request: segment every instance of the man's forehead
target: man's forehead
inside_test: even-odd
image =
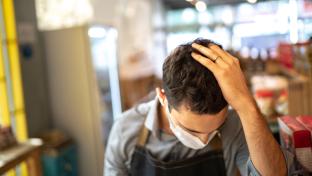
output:
[[[198,114],[198,113],[191,110],[190,106],[185,104],[186,103],[182,103],[181,105],[176,108],[172,108],[172,111],[177,114],[181,115],[194,116],[198,116],[209,115],[207,114]]]
[[[184,103],[181,104],[181,105],[176,108],[171,108],[171,113],[176,114],[180,116],[186,116],[191,117],[189,116],[202,118],[207,117],[214,117],[218,116],[219,117],[224,111],[225,110],[228,108],[226,107],[219,112],[215,114],[200,114],[191,110],[190,106],[189,106]]]

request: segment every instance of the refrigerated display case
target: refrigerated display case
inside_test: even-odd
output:
[[[88,29],[88,35],[90,39],[92,59],[93,63],[93,67],[96,74],[96,78],[100,96],[101,110],[102,130],[104,145],[106,144],[108,137],[109,132],[113,123],[114,119],[118,117],[119,114],[121,114],[121,105],[118,70],[117,60],[116,53],[116,49],[117,31],[113,28],[106,27],[100,26],[93,26]]]

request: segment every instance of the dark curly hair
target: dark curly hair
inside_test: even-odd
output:
[[[210,40],[206,39],[197,39],[189,43],[183,44],[177,47],[166,59],[163,65],[163,87],[165,91],[165,94],[168,100],[170,108],[172,107],[177,110],[179,110],[179,107],[183,104],[193,112],[200,114],[216,114],[228,105],[222,93],[217,81],[212,72],[196,61],[192,58],[191,53],[194,52],[199,53],[194,49],[192,48],[191,44],[196,43],[205,46],[209,46],[209,44],[216,44],[221,48],[223,47]]]

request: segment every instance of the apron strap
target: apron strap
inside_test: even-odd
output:
[[[139,146],[144,147],[148,138],[149,134],[149,130],[145,127],[144,122],[143,124],[140,131],[138,140],[137,141],[136,145]]]

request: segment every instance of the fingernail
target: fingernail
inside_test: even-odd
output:
[[[191,43],[193,44],[190,46],[195,47],[199,44],[193,43]]]

